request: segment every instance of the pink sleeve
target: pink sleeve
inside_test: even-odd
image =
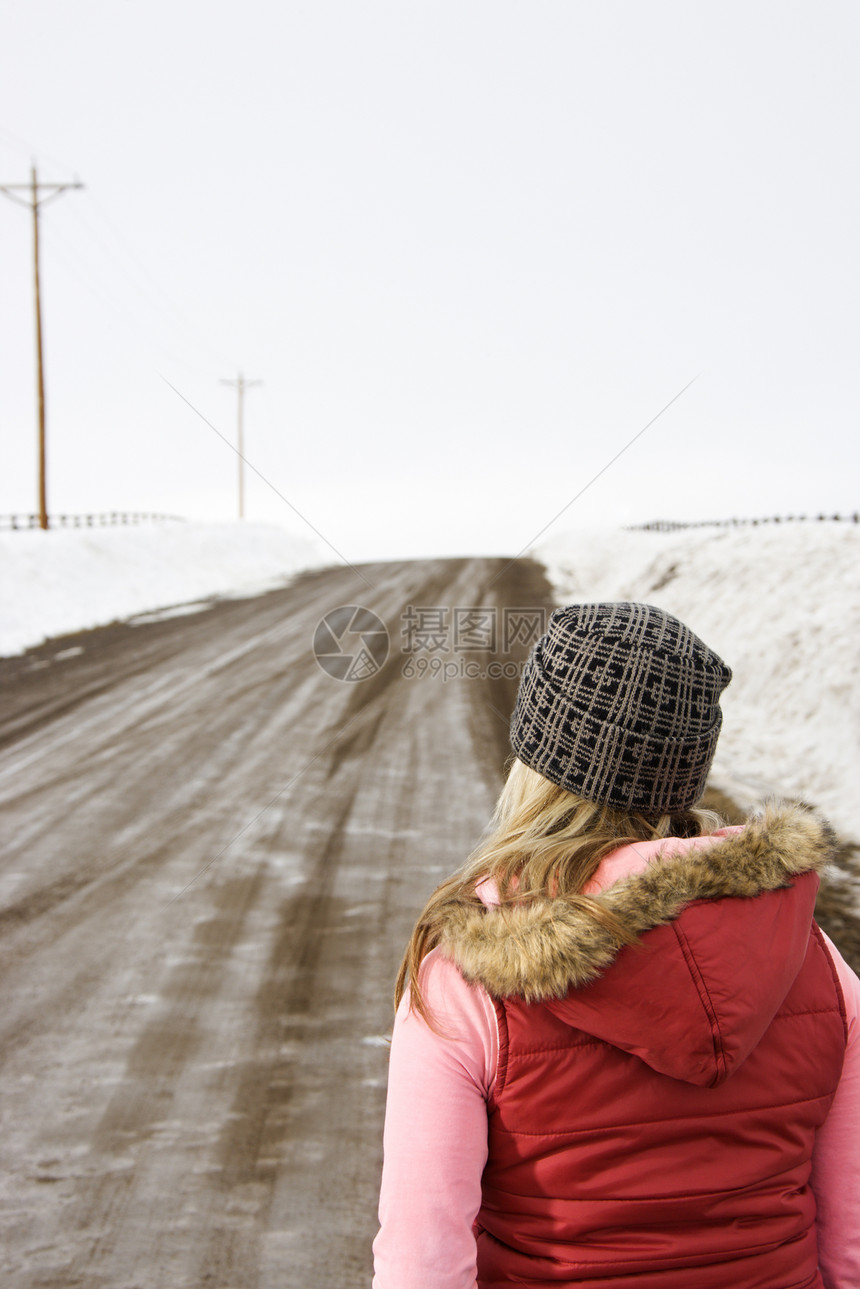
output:
[[[455,966],[433,950],[421,965],[422,992],[443,1035],[435,1032],[416,1014],[408,1010],[408,994],[397,1011],[392,1040],[384,1137],[384,1160],[379,1209],[380,1229],[373,1246],[375,1272],[372,1289],[476,1289],[476,1247],[472,1227],[481,1203],[481,1177],[487,1157],[487,1098],[497,1064],[498,1041],[494,1007],[483,989],[467,985]]]
[[[813,1153],[812,1186],[816,1199],[820,1268],[826,1289],[856,1289],[860,1284],[860,981],[844,961],[830,940],[825,936],[844,995],[848,1022],[848,1039],[842,1075],[829,1115],[818,1133]]]

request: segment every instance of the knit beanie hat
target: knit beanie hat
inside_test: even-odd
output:
[[[691,807],[702,794],[722,723],[719,697],[733,675],[724,662],[676,618],[651,605],[624,602],[578,605],[557,609],[524,668],[511,725],[511,745],[519,759],[551,781],[590,802],[653,814],[671,813]]]

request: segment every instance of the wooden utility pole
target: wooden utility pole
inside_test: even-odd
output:
[[[244,392],[246,388],[263,384],[260,380],[246,380],[240,372],[235,380],[221,380],[221,384],[236,386],[238,395],[237,445],[238,465],[238,516],[241,521],[244,517],[244,453],[243,430],[243,410]]]
[[[45,386],[44,379],[39,257],[39,207],[68,189],[79,189],[84,186],[79,182],[60,184],[38,184],[36,165],[32,164],[30,184],[12,184],[0,185],[0,191],[23,205],[30,205],[32,209],[33,226],[34,282],[37,370],[38,444],[38,498],[40,527],[47,531],[49,524],[47,507],[46,484]],[[16,195],[19,190],[29,190],[31,196],[26,200]],[[40,198],[40,191],[46,192],[45,196]]]

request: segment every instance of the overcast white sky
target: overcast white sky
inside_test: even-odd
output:
[[[50,203],[41,217],[51,510],[138,509],[217,519],[235,515],[235,455],[169,384],[229,439],[235,434],[235,392],[218,382],[239,372],[265,383],[246,394],[246,456],[347,557],[519,552],[692,378],[699,378],[549,530],[605,519],[615,522],[857,509],[860,321],[860,84],[857,76],[860,9],[855,3],[517,0],[0,0],[0,183],[27,181],[32,157],[43,181],[85,183]],[[0,196],[1,513],[35,505],[35,386],[29,212]],[[302,530],[301,521],[264,481],[249,477],[247,515]]]

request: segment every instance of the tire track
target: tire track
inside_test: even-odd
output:
[[[366,566],[370,589],[346,569],[318,570],[276,593],[163,623],[87,635],[84,654],[20,675],[22,689],[7,706],[18,726],[6,728],[0,808],[11,841],[0,865],[0,978],[4,992],[2,1064],[8,1127],[0,1144],[0,1279],[23,1289],[84,1285],[89,1289],[284,1289],[366,1282],[375,1220],[392,980],[414,913],[441,875],[463,859],[483,827],[498,785],[502,743],[494,711],[508,692],[460,677],[446,684],[404,679],[400,616],[408,605],[498,605],[543,587],[535,565],[514,566],[488,590],[501,561],[461,560]],[[352,602],[374,609],[389,626],[392,648],[385,669],[354,685],[334,681],[319,669],[310,650],[315,626],[328,610]]]

